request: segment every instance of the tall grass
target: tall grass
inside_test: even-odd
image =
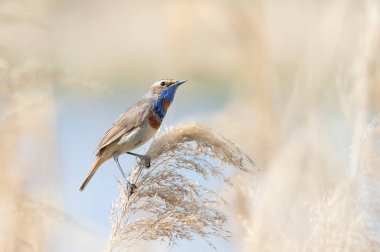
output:
[[[243,96],[238,95],[236,101],[216,121],[216,125],[224,125],[225,133],[237,142],[245,143],[257,157],[257,164],[264,172],[258,183],[253,185],[248,179],[237,193],[231,195],[231,200],[235,200],[236,213],[240,220],[236,232],[245,236],[245,242],[238,245],[237,250],[249,251],[377,251],[380,246],[378,215],[379,204],[374,199],[378,193],[379,154],[378,137],[378,123],[372,120],[378,113],[376,93],[379,86],[377,70],[379,55],[379,7],[377,1],[366,1],[359,3],[347,1],[336,1],[330,4],[321,4],[318,17],[311,20],[316,22],[311,28],[308,18],[296,25],[305,28],[297,31],[301,39],[305,39],[306,53],[302,46],[288,49],[297,64],[288,66],[273,61],[278,55],[268,56],[270,74],[266,73],[269,80],[257,84],[267,87],[260,90],[258,99],[240,99],[249,93],[255,96],[252,82],[247,78]],[[299,13],[303,11],[310,15],[316,15],[314,10],[309,10],[301,4],[293,8]],[[273,16],[268,19],[277,23],[281,17]],[[280,13],[282,19],[288,17],[289,13]],[[246,132],[250,132],[250,138],[246,138]],[[291,91],[284,93],[284,87]],[[271,28],[278,32],[277,27]]]
[[[0,251],[49,251],[52,231],[51,221],[58,219],[69,223],[52,209],[63,199],[55,179],[60,166],[56,156],[57,124],[55,98],[58,83],[77,91],[79,86],[85,96],[90,88],[101,94],[102,88],[83,84],[82,79],[97,79],[114,88],[121,78],[123,83],[147,83],[165,76],[185,76],[190,80],[188,88],[212,94],[226,90],[227,104],[210,122],[210,126],[237,144],[255,158],[256,167],[262,171],[253,181],[241,175],[232,179],[236,191],[223,192],[233,209],[227,216],[229,226],[223,225],[223,230],[231,232],[231,241],[237,251],[376,251],[380,249],[379,216],[379,139],[380,79],[379,2],[374,0],[352,1],[348,0],[316,1],[284,0],[220,1],[155,1],[125,2],[116,0],[83,2],[71,1],[32,0],[0,2],[0,156]],[[170,232],[157,233],[153,228],[148,235],[155,238],[161,235],[171,240]],[[181,238],[188,238],[190,226],[182,227],[178,230],[186,233]],[[149,190],[141,184],[137,185],[142,190]],[[168,187],[163,185],[159,189],[164,192]],[[57,233],[57,241],[65,238]],[[197,97],[192,97],[191,102],[198,102]],[[139,230],[145,226],[134,226]]]
[[[166,240],[170,246],[182,240],[192,240],[197,236],[201,237],[207,241],[211,247],[215,247],[210,240],[213,237],[220,237],[226,239],[229,235],[226,225],[226,214],[223,210],[225,203],[223,197],[217,191],[207,184],[214,180],[224,183],[230,184],[226,170],[229,166],[245,172],[253,171],[253,161],[241,151],[237,146],[203,126],[194,124],[179,126],[162,132],[153,142],[146,154],[152,159],[151,167],[143,173],[144,168],[141,164],[134,168],[129,177],[130,182],[136,185],[136,189],[132,188],[122,189],[118,200],[113,208],[112,227],[112,233],[109,245],[109,251],[122,248],[130,248],[144,240]]]
[[[55,171],[49,168],[54,166],[54,162],[47,160],[41,162],[45,154],[46,149],[54,145],[53,139],[55,134],[54,101],[47,85],[50,74],[34,62],[28,62],[19,66],[7,69],[2,74],[2,80],[0,94],[2,106],[1,111],[0,141],[2,147],[0,153],[1,164],[0,169],[1,173],[0,180],[1,185],[0,198],[1,220],[2,225],[0,243],[1,251],[40,251],[45,249],[45,237],[47,233],[48,226],[42,205],[38,204],[32,197],[35,193],[40,194],[39,200],[49,201],[53,195],[45,193],[46,188],[51,188],[51,193],[55,190],[52,183],[39,181],[38,177],[43,176],[54,178]],[[28,184],[37,183],[31,192]],[[51,152],[52,157],[55,152]]]

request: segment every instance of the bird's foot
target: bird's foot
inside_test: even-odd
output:
[[[151,158],[147,155],[142,155],[130,152],[128,152],[126,153],[134,156],[135,156],[139,158],[141,163],[145,168],[149,168],[151,164]]]
[[[127,180],[127,186],[130,193],[131,194],[133,194],[135,189],[137,189],[137,186],[136,185],[131,183]]]
[[[142,165],[146,168],[149,168],[151,165],[151,159],[150,157],[146,155],[142,155],[141,157],[140,155],[140,161]]]

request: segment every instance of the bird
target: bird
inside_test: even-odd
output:
[[[90,181],[100,166],[106,161],[113,158],[123,176],[126,178],[118,160],[120,155],[126,153],[132,155],[137,156],[146,167],[150,167],[150,157],[130,152],[144,144],[153,137],[160,127],[169,107],[172,103],[178,87],[188,80],[163,79],[154,83],[143,97],[132,105],[122,114],[119,117],[108,130],[100,142],[96,151],[96,160],[93,164],[88,175],[78,190],[83,191]]]

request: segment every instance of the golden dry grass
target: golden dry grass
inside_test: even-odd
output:
[[[33,183],[33,179],[41,175],[54,177],[54,170],[49,170],[50,165],[55,165],[47,160],[44,164],[39,163],[44,154],[44,148],[55,145],[53,141],[55,124],[54,115],[54,102],[46,83],[49,79],[49,75],[39,66],[31,62],[23,65],[9,69],[3,72],[0,94],[2,106],[1,112],[0,140],[2,147],[0,154],[1,165],[0,169],[1,175],[0,206],[1,218],[0,222],[4,225],[1,231],[0,248],[4,251],[39,251],[44,250],[45,238],[48,220],[45,218],[48,211],[43,210],[43,206],[32,199],[32,195],[40,193],[40,200],[49,201],[53,195],[43,193],[47,187],[53,188],[51,184],[41,183],[34,187],[34,191],[30,191],[26,183]],[[30,145],[31,149],[25,147]]]
[[[377,251],[380,246],[378,219],[379,205],[374,198],[378,196],[379,162],[378,130],[379,125],[373,119],[378,113],[378,70],[373,70],[378,66],[379,54],[379,7],[377,1],[364,1],[359,4],[347,1],[336,1],[330,4],[321,5],[320,16],[314,20],[321,21],[311,29],[308,18],[296,25],[305,28],[297,30],[300,40],[306,36],[319,38],[305,43],[310,49],[302,56],[302,47],[279,48],[290,51],[290,55],[297,64],[283,65],[290,61],[280,58],[283,62],[272,62],[278,55],[268,56],[267,66],[271,73],[264,72],[267,81],[256,83],[261,89],[252,89],[254,85],[249,78],[245,79],[245,87],[232,104],[215,121],[215,125],[222,126],[224,133],[256,156],[257,164],[264,172],[256,184],[244,178],[238,178],[244,185],[235,194],[230,194],[239,221],[234,223],[239,239],[244,236],[244,241],[235,247],[241,251]],[[314,16],[314,11],[301,4],[293,8]],[[287,18],[289,13],[279,13]],[[279,16],[271,18],[275,23]],[[283,77],[277,80],[274,76]],[[324,25],[325,20],[331,20]]]
[[[47,251],[52,229],[49,221],[57,219],[52,206],[59,205],[60,196],[54,178],[59,167],[56,157],[56,116],[54,91],[57,83],[86,95],[90,89],[101,94],[105,86],[84,83],[81,79],[100,80],[111,86],[120,75],[128,76],[130,83],[143,83],[166,76],[181,76],[186,73],[193,89],[212,94],[220,89],[229,90],[226,107],[210,120],[212,127],[239,145],[255,158],[256,167],[262,171],[253,181],[241,175],[232,179],[236,190],[223,193],[233,207],[228,220],[229,226],[219,230],[229,231],[236,251],[378,251],[380,247],[379,220],[380,175],[379,124],[376,118],[380,108],[380,78],[379,3],[375,0],[351,1],[347,0],[317,1],[283,0],[221,1],[144,1],[137,3],[117,1],[104,2],[100,1],[84,2],[39,0],[17,1],[0,1],[0,136],[0,173],[0,251]],[[189,232],[196,231],[196,226],[183,227],[183,223],[172,228],[178,233],[184,230],[183,238],[189,238]],[[161,233],[153,229],[146,233],[151,239],[159,235],[168,236],[171,230],[163,229]],[[25,146],[19,143],[26,138],[33,155],[25,154]],[[223,221],[224,213],[208,209]],[[132,235],[114,241],[118,246],[120,241],[137,238]],[[168,188],[166,184],[160,187],[163,193]],[[45,177],[52,177],[51,183],[46,182]],[[45,149],[54,154],[47,157]],[[30,181],[37,186],[30,189]],[[144,227],[135,225],[137,231]]]
[[[109,251],[125,248],[130,248],[144,240],[164,240],[172,246],[181,240],[192,240],[197,236],[201,237],[207,241],[210,246],[214,246],[209,239],[213,237],[221,237],[226,239],[229,233],[226,227],[226,213],[222,210],[225,203],[223,197],[214,189],[206,184],[215,179],[230,184],[226,169],[232,167],[245,172],[253,171],[253,161],[241,151],[236,145],[216,134],[208,128],[200,125],[192,124],[190,125],[183,125],[163,131],[155,139],[146,154],[152,158],[151,168],[145,169],[140,165],[136,166],[129,177],[130,182],[136,185],[137,189],[121,189],[120,197],[114,205],[112,220],[112,234],[109,245]]]

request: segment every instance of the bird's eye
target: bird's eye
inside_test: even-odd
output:
[[[160,84],[160,86],[165,86],[165,82],[163,80]]]

